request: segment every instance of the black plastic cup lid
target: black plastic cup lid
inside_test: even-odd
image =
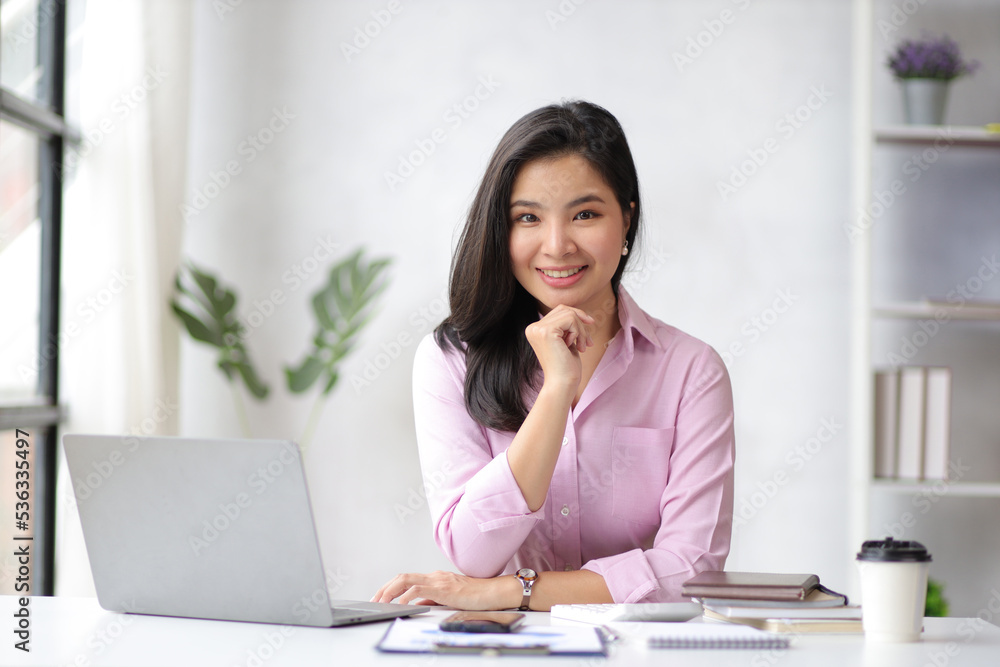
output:
[[[926,548],[920,543],[915,541],[905,541],[895,540],[890,536],[883,540],[864,541],[861,551],[857,554],[857,560],[866,561],[897,562],[930,562],[932,559]]]

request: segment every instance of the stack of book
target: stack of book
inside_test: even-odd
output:
[[[741,624],[773,632],[812,633],[862,633],[861,607],[848,605],[848,598],[821,585],[818,576],[811,574],[791,574],[743,572],[706,571],[683,583],[682,594],[701,601],[704,616],[707,620]]]
[[[874,447],[875,457],[875,476],[879,478],[918,480],[944,480],[948,479],[950,432],[951,370],[947,367],[906,366],[895,370],[876,371],[874,383],[875,419]]]

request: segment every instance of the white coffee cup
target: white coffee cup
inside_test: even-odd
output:
[[[925,606],[928,574],[931,557],[920,542],[910,541],[896,541],[890,537],[883,541],[866,541],[857,555],[857,563],[861,574],[862,620],[866,639],[877,642],[912,642],[920,640]]]

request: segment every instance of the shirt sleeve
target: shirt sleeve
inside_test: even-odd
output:
[[[427,335],[418,347],[414,361],[413,388],[416,435],[421,466],[436,543],[455,566],[467,576],[490,577],[500,574],[538,521],[543,517],[544,506],[533,514],[528,507],[507,462],[506,449],[493,456],[486,429],[469,416],[464,403],[464,355],[454,350],[442,351],[431,335]]]
[[[722,570],[729,552],[733,518],[733,469],[735,457],[733,402],[730,379],[723,361],[710,347],[692,366],[677,412],[673,447],[670,454],[668,480],[661,497],[661,520],[651,548],[634,550],[586,562],[582,568],[602,574],[614,601],[627,603],[680,601],[682,583],[703,570]]]

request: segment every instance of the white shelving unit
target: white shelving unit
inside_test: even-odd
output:
[[[1000,132],[993,132],[984,127],[948,126],[921,126],[896,125],[877,128],[874,132],[874,138],[876,142],[889,144],[909,144],[931,146],[944,144],[957,146],[974,147],[1000,148]]]
[[[873,229],[865,228],[859,233],[851,234],[852,317],[851,328],[850,411],[851,468],[849,486],[849,526],[847,556],[852,561],[863,540],[885,536],[872,534],[872,493],[905,495],[926,494],[941,498],[1000,499],[1000,482],[924,481],[876,479],[874,473],[873,343],[875,322],[903,322],[939,317],[951,321],[1000,323],[1000,302],[967,302],[961,305],[940,301],[896,301],[875,303],[873,296]],[[873,203],[875,172],[873,165],[876,152],[900,146],[959,147],[990,152],[1000,157],[1000,133],[983,127],[893,125],[875,128],[873,121],[873,83],[875,67],[879,67],[874,51],[875,35],[874,0],[854,0],[852,23],[853,43],[852,216],[848,224],[855,225]],[[849,589],[855,596],[860,592],[856,578]]]

